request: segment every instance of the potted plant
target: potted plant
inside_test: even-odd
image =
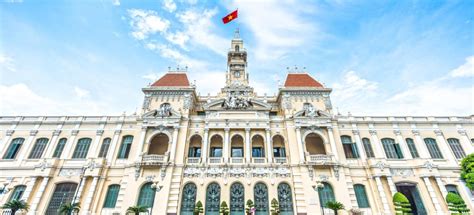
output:
[[[411,209],[409,201],[403,193],[398,192],[394,194],[393,199],[393,203],[395,207],[395,211],[397,215],[411,214]]]
[[[199,215],[203,213],[203,205],[201,201],[198,201],[195,206],[193,214],[195,215]]]
[[[146,206],[138,205],[136,206],[130,206],[127,210],[127,214],[131,213],[135,215],[139,215],[142,212],[148,212],[148,208]]]
[[[4,209],[9,209],[11,210],[11,214],[13,215],[18,211],[28,211],[29,209],[29,205],[23,200],[12,200],[4,204],[1,208]]]
[[[328,202],[327,202],[325,206],[330,209],[333,210],[335,215],[337,215],[339,210],[343,210],[345,208],[343,204],[339,202],[335,201],[330,201]]]
[[[451,214],[468,214],[469,210],[470,211],[467,207],[464,201],[458,194],[453,193],[449,192],[446,197],[446,201],[448,205],[448,209],[452,212],[454,212]]]
[[[73,214],[78,214],[80,210],[80,203],[78,202],[74,203],[65,203],[60,206],[58,210],[60,214],[72,215]]]
[[[255,206],[252,200],[249,199],[248,201],[247,199],[245,211],[246,215],[252,215],[255,211]]]
[[[271,201],[271,215],[280,215],[280,211],[279,204],[278,199],[277,201],[274,197]]]
[[[226,202],[224,200],[221,204],[220,209],[220,213],[224,215],[229,215],[230,213],[229,207],[228,207]]]

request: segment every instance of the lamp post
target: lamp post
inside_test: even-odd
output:
[[[151,189],[152,189],[156,192],[158,193],[163,187],[164,186],[159,185],[159,181],[154,181],[153,183],[152,181]],[[153,214],[152,213],[153,208],[150,208],[149,214]]]
[[[320,181],[316,181],[316,185],[313,185],[313,189],[317,192],[318,192],[318,195],[320,203],[320,207],[323,215],[325,214],[324,209],[323,203],[320,198],[320,193],[322,189],[323,187],[324,189],[324,184]]]

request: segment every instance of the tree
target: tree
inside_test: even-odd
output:
[[[203,205],[201,201],[198,201],[195,206],[194,211],[194,215],[199,215],[203,213]]]
[[[58,208],[60,214],[63,214],[70,215],[74,213],[78,213],[80,210],[80,203],[78,202],[74,203],[65,203],[61,205],[60,204],[59,210]]]
[[[395,207],[395,211],[397,215],[411,214],[411,206],[408,199],[407,199],[405,195],[399,192],[396,192],[393,197],[393,203]]]
[[[220,213],[224,215],[229,215],[230,213],[229,207],[228,207],[226,202],[224,200],[221,204],[220,209]]]
[[[325,206],[330,209],[333,210],[335,215],[337,215],[339,210],[343,210],[345,208],[343,204],[339,202],[335,201],[330,201],[328,202],[327,202]]]
[[[138,215],[142,212],[148,212],[148,208],[146,206],[138,205],[136,206],[132,206],[127,209],[127,214],[130,213],[137,215]]]
[[[278,199],[277,201],[274,197],[271,202],[271,215],[279,215],[280,213],[279,204]]]
[[[469,189],[474,190],[474,153],[472,153],[465,157],[461,162],[461,179],[465,181],[466,185]]]
[[[246,205],[247,207],[245,209],[246,215],[253,215],[251,214],[255,211],[255,207],[253,201],[249,199],[248,201],[247,199]]]
[[[11,214],[15,214],[18,211],[23,211],[21,210],[28,211],[29,209],[29,205],[23,200],[12,200],[4,204],[1,208],[4,209],[9,209],[11,210]]]
[[[470,211],[467,207],[464,201],[458,194],[453,193],[449,192],[446,197],[446,201],[448,205],[448,209],[454,213],[451,214],[462,214],[466,213]]]

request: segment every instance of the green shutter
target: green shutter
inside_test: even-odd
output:
[[[431,138],[425,138],[424,140],[427,147],[432,158],[437,159],[441,159],[443,158],[442,154],[439,149],[435,139]]]
[[[334,193],[332,188],[329,184],[324,182],[323,185],[324,185],[323,187],[318,189],[318,194],[321,206],[326,207],[326,203],[330,201],[335,201],[335,198]]]
[[[357,201],[359,208],[368,208],[370,207],[369,203],[365,189],[364,185],[356,184],[355,186],[354,184],[354,189]]]
[[[16,156],[22,145],[24,141],[24,138],[17,138],[13,139],[8,149],[6,154],[5,154],[3,158],[6,159],[15,159]]]
[[[118,196],[120,188],[120,185],[114,184],[116,185],[110,185],[107,192],[106,197],[104,204],[104,208],[115,208],[116,203]]]
[[[80,138],[77,144],[74,152],[72,158],[81,159],[86,158],[88,151],[90,146],[91,140],[90,138]]]
[[[117,158],[121,159],[125,159],[128,158],[131,147],[132,142],[133,140],[133,136],[126,136],[124,137],[123,137],[121,146],[120,147],[119,153]]]
[[[154,200],[155,196],[155,190],[151,188],[152,183],[150,182],[145,184],[144,184],[141,189],[139,194],[139,198],[137,204],[137,205],[141,205],[149,208],[153,207]]]
[[[67,139],[65,138],[61,138],[58,143],[58,145],[57,145],[53,154],[53,158],[59,158],[61,155],[65,145],[66,145],[67,141]]]
[[[24,191],[26,190],[26,186],[24,185],[18,185],[20,186],[16,186],[8,201],[15,200],[20,200],[23,195]]]

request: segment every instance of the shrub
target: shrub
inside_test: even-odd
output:
[[[461,162],[461,179],[465,181],[466,185],[469,189],[474,190],[474,153],[472,153],[465,157]]]
[[[198,201],[195,206],[194,210],[193,214],[194,212],[194,215],[199,215],[203,213],[203,205],[201,201]]]
[[[467,207],[464,201],[458,194],[453,193],[449,192],[446,197],[446,201],[448,205],[448,209],[452,212],[454,212],[451,214],[462,214],[466,213],[470,211]]]
[[[277,201],[274,197],[271,202],[271,215],[279,215],[280,213],[279,204],[278,199]]]
[[[400,215],[409,214],[411,213],[411,209],[409,201],[404,194],[398,192],[394,194],[393,199],[393,203],[395,207],[395,211],[397,215],[400,214]]]
[[[335,201],[330,201],[328,202],[327,202],[325,206],[330,209],[333,210],[335,215],[337,215],[339,210],[343,210],[345,208],[343,204],[339,202]]]

